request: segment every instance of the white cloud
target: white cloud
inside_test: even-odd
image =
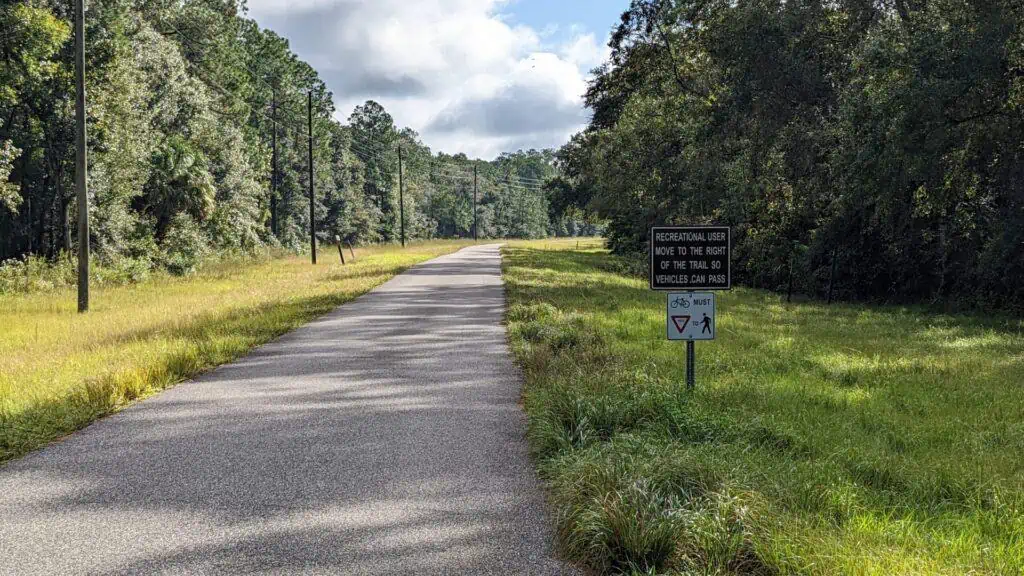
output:
[[[558,29],[554,24],[540,31],[524,26],[510,25],[502,15],[503,0],[249,0],[250,13],[259,23],[289,39],[293,50],[318,70],[334,94],[339,117],[343,121],[355,106],[371,98],[385,106],[399,125],[415,128],[433,149],[488,158],[521,147],[552,147],[561,145],[587,122],[582,100],[588,71],[602,61],[606,53],[594,36],[574,29],[572,39],[563,46],[551,47],[546,44]]]
[[[594,33],[578,34],[572,41],[562,48],[561,53],[562,57],[582,68],[589,71],[609,59],[611,52],[610,48],[599,43]]]

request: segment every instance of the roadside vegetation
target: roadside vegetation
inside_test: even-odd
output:
[[[308,245],[310,229],[325,244],[338,236],[356,246],[410,239],[534,237],[599,232],[579,213],[552,213],[541,185],[554,175],[553,150],[509,151],[489,161],[431,150],[414,130],[398,125],[383,106],[370,100],[350,110],[336,110],[332,94],[319,74],[290,49],[289,40],[254,22],[242,0],[166,2],[91,0],[85,14],[85,35],[91,251],[98,267],[132,283],[152,274],[189,275],[209,260],[279,248],[295,251]],[[78,252],[75,176],[73,10],[67,2],[51,0],[0,3],[0,224],[0,292],[9,291],[4,278],[49,264],[66,270],[67,255]]]
[[[312,267],[307,256],[293,256],[257,262],[228,262],[208,267],[198,275],[185,279],[162,276],[140,284],[94,290],[92,310],[86,315],[76,315],[74,289],[0,296],[0,428],[0,462],[24,454],[146,396],[228,361],[370,290],[410,266],[466,246],[469,242],[445,241],[413,245],[403,251],[395,247],[364,248],[356,251],[356,260],[343,268],[333,247],[324,247],[319,266]]]
[[[665,339],[664,295],[649,291],[646,279],[627,272],[632,265],[595,245],[562,241],[518,244],[505,249],[504,272],[508,291],[510,340],[526,379],[524,398],[531,448],[548,487],[564,554],[601,574],[969,574],[1018,575],[1024,573],[1024,329],[1019,320],[937,314],[922,309],[799,302],[788,305],[777,295],[747,288],[719,294],[718,341],[697,344],[697,389],[689,394],[684,388],[684,346]]]
[[[577,206],[606,221],[610,249],[643,259],[651,225],[719,224],[733,226],[733,279],[747,286],[853,301],[883,303],[942,302],[954,309],[1024,310],[1024,130],[1024,4],[1018,0],[966,2],[959,0],[762,0],[750,2],[695,0],[632,0],[611,35],[608,61],[596,70],[584,100],[592,113],[589,125],[558,152],[558,179],[550,184],[552,207]]]

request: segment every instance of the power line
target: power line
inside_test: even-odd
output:
[[[472,175],[462,167],[456,164],[442,165],[434,163],[431,168],[431,174],[449,174],[461,177],[469,177]],[[434,168],[440,168],[437,170]]]
[[[381,160],[386,160],[386,158],[379,153],[371,150],[362,145],[358,144],[353,141],[349,141],[349,148],[352,149],[357,150],[373,158]]]
[[[514,177],[522,181],[526,181],[543,185],[547,183],[551,179],[540,179],[529,177],[525,177],[517,175],[512,177]]]
[[[394,148],[391,148],[373,141],[369,141],[360,134],[356,132],[357,128],[350,126],[349,127],[352,131],[352,141],[379,153],[381,152],[385,153],[394,152]]]
[[[197,43],[208,49],[211,45],[204,40],[199,40],[185,33],[167,21],[161,20],[161,23],[167,25],[175,32],[177,37],[185,43],[194,52],[205,55],[205,53],[195,49],[193,42]],[[261,82],[274,92],[278,91],[278,87],[273,85],[258,73],[243,60],[236,62],[248,71],[253,79]],[[291,109],[294,114],[302,115],[303,111],[298,111]],[[191,20],[192,25],[197,22]],[[251,103],[246,102],[250,107]]]
[[[199,71],[200,67],[196,63],[189,61],[200,80],[216,89],[226,96],[242,103],[248,108],[250,114],[255,114],[257,110],[253,103],[248,101],[206,77]],[[198,54],[204,54],[203,52],[195,49],[193,42],[198,42],[206,47],[210,46],[202,40],[198,41],[173,25],[168,23],[171,28],[176,33],[176,37],[192,51]],[[252,75],[254,79],[262,81],[276,93],[277,88],[270,84],[243,62],[242,64]],[[258,112],[267,119],[276,124],[288,126],[287,122],[272,117],[262,110]],[[293,109],[289,109],[283,102],[279,104],[275,101],[275,106],[279,109],[288,110],[295,114],[302,114]],[[303,129],[295,125],[291,125],[292,131],[297,135],[302,135]]]
[[[468,180],[472,178],[472,176],[467,174],[457,174],[441,172],[434,172],[431,176],[438,178],[445,178],[459,180]]]
[[[350,146],[349,151],[354,155],[358,157],[365,162],[369,162],[372,160],[380,160],[381,158],[372,153],[365,152],[365,151],[357,147]]]
[[[516,188],[530,191],[535,192],[540,192],[544,189],[540,187],[534,187],[526,185],[521,184],[510,180],[502,183],[506,184]]]

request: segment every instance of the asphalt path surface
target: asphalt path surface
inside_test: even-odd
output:
[[[480,246],[416,266],[368,294],[232,363],[109,417],[61,441],[0,468],[0,573],[5,574],[484,574],[568,575],[573,571],[554,558],[552,532],[540,484],[527,457],[524,417],[518,405],[521,384],[507,349],[502,317],[505,304],[498,246]]]

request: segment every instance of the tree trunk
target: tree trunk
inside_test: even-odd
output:
[[[944,222],[946,217],[944,213],[944,220],[939,226],[940,267],[939,274],[939,282],[932,300],[937,301],[941,299],[945,291],[946,282],[948,271],[948,239],[947,226]]]
[[[63,248],[69,258],[71,257],[72,251],[72,238],[70,218],[70,211],[71,199],[63,196],[61,201],[63,237]]]
[[[831,268],[828,286],[827,300],[827,304],[831,305],[833,301],[834,285],[837,267],[837,257],[836,250],[834,249],[831,257],[832,259]]]
[[[795,257],[791,256],[789,268],[789,274],[787,292],[787,303],[791,303],[792,299],[794,276],[794,263]]]
[[[32,198],[29,195],[25,200],[27,207],[28,228],[27,239],[28,248],[27,253],[29,254],[33,254],[35,249],[34,242],[33,226],[34,222],[34,214]]]

